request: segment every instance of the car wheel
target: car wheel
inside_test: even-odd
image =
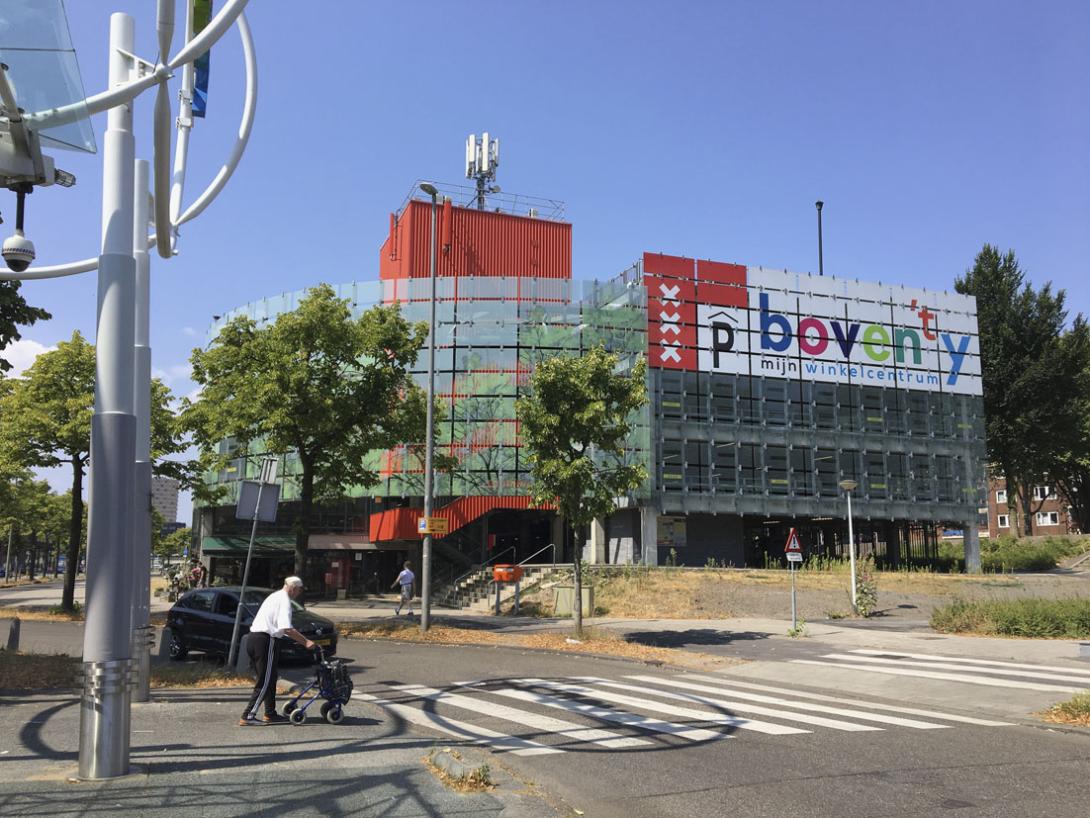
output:
[[[305,721],[306,717],[305,711],[302,709],[295,709],[290,713],[289,718],[292,724],[299,725]]]
[[[174,661],[180,661],[185,659],[188,654],[188,649],[182,640],[181,637],[172,631],[168,651],[169,658]]]

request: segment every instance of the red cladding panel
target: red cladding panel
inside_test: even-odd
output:
[[[712,305],[747,308],[748,302],[746,266],[741,265],[699,260],[696,269],[698,282],[697,289],[699,303]]]
[[[695,283],[691,280],[645,274],[644,281],[648,294],[648,364],[655,367],[677,369],[695,369],[697,364],[696,347],[697,343],[696,322]]]
[[[451,207],[449,218],[444,212],[438,220],[437,228],[444,242],[449,238],[449,250],[441,246],[437,258],[437,276],[496,276],[571,279],[571,224],[459,207]],[[425,278],[429,275],[429,242],[431,234],[430,202],[411,200],[402,212],[395,231],[380,250],[380,279]]]
[[[664,254],[644,253],[643,260],[643,269],[645,274],[682,278],[692,280],[694,275],[694,260],[690,258],[673,256]]]

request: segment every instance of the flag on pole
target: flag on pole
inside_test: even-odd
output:
[[[199,57],[194,64],[195,76],[192,112],[193,116],[204,118],[206,113],[210,63],[210,50]],[[212,16],[212,0],[192,0],[193,37],[197,35],[207,26]]]

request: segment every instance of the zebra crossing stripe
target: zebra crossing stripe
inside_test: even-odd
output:
[[[357,692],[352,694],[352,698],[376,704],[411,723],[478,744],[486,745],[498,751],[509,751],[514,755],[525,756],[551,754],[565,752],[560,749],[543,745],[529,740],[507,735],[468,723],[440,716],[435,713],[422,710],[406,705],[396,703],[365,693]]]
[[[944,713],[926,710],[830,696],[816,693],[742,681],[725,677],[710,677],[697,674],[682,674],[683,678],[719,685],[727,685],[732,688],[742,688],[820,701],[874,709],[889,712],[920,716],[953,722],[992,727],[1013,726],[1012,723]]]
[[[414,696],[448,704],[455,707],[523,725],[538,731],[556,734],[580,742],[589,742],[614,749],[649,745],[648,741],[637,738],[625,737],[610,731],[587,727],[571,722],[459,694],[418,685],[389,685],[394,689]]]
[[[683,689],[720,694],[727,694],[739,698],[816,712],[845,716],[860,720],[925,730],[934,729],[946,729],[950,725],[938,724],[893,716],[871,713],[843,708],[831,707],[809,702],[793,700],[741,691],[727,688],[645,676],[630,676],[626,678],[667,685]]]
[[[760,722],[716,712],[672,705],[654,700],[623,695],[581,685],[567,684],[537,679],[521,679],[519,683],[539,686],[565,693],[591,698],[610,703],[663,713],[667,715],[742,729],[747,729],[773,735],[782,735],[807,733],[811,731],[775,724]]]
[[[695,728],[643,716],[637,714],[620,711],[528,690],[505,688],[487,690],[488,693],[579,714],[602,721],[620,724],[660,734],[665,734],[692,741],[706,741],[732,738],[728,734],[702,728]]]
[[[1029,682],[1018,682],[1009,680],[955,673],[935,672],[897,667],[882,666],[870,664],[838,661],[834,662],[814,660],[790,660],[794,663],[882,673],[889,675],[912,676],[912,677],[964,682],[980,685],[1020,689],[1072,693],[1081,692],[1084,688],[1076,687],[1068,687]]]
[[[598,685],[615,689],[628,690],[679,701],[710,705],[744,713],[748,712],[766,716],[849,732],[881,731],[881,728],[784,710],[775,709],[740,701],[729,700],[698,695],[694,693],[680,693],[594,678],[586,678],[581,680],[593,682]],[[769,726],[766,722],[753,722],[745,729],[753,729],[763,732],[773,732],[762,728]],[[652,677],[628,676],[629,679],[665,684],[670,683]],[[683,684],[679,686],[700,690],[700,686]],[[706,693],[710,688],[702,688]],[[710,690],[717,693],[722,691]]]
[[[914,667],[931,668],[939,670],[951,670],[970,673],[1034,678],[1055,680],[1072,683],[1076,683],[1084,680],[1047,673],[1036,673],[1019,670],[1014,670],[991,667],[973,667],[963,665],[955,661],[941,662],[906,660],[881,656],[859,656],[848,654],[826,654],[823,658],[835,659],[903,667]],[[1090,685],[1090,680],[1085,680],[1087,685]],[[990,678],[988,675],[980,678]]]
[[[1058,666],[1038,665],[1032,664],[937,655],[886,651],[863,649],[855,649],[849,653],[873,656],[944,661],[954,661],[961,665],[968,664],[974,665],[1024,669],[1034,671],[1050,671],[1068,676],[1072,676],[1090,685],[1090,670]]]

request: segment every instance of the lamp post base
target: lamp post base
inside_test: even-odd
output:
[[[81,700],[80,725],[79,779],[90,780],[113,778],[129,774],[131,677],[132,673],[132,660],[118,660],[83,663],[83,691]]]

